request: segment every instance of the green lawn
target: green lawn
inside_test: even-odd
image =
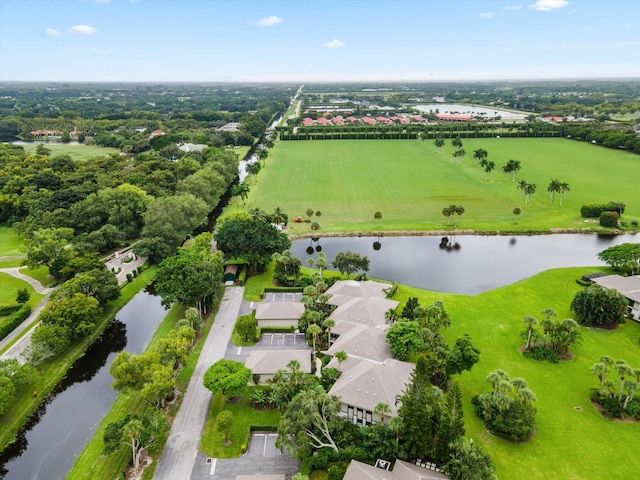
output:
[[[22,240],[18,235],[13,228],[6,226],[0,226],[0,268],[11,267],[15,267],[20,265],[22,260],[25,256],[25,254],[19,250],[22,244]]]
[[[200,447],[203,452],[212,458],[231,458],[239,456],[247,449],[251,426],[270,427],[276,427],[279,421],[280,413],[277,409],[265,410],[257,410],[252,407],[248,399],[249,393],[240,400],[233,403],[227,402],[224,396],[220,392],[212,397],[208,416],[201,440]],[[218,432],[215,419],[218,413],[223,410],[230,410],[233,415],[233,425],[229,434],[230,446],[223,445],[224,437],[223,432]],[[263,387],[250,387],[254,389]]]
[[[16,303],[16,297],[19,289],[26,288],[30,294],[30,298],[28,302],[33,309],[45,295],[38,294],[29,283],[14,277],[8,274],[0,272],[0,305],[11,305]]]
[[[640,368],[640,325],[629,320],[613,332],[582,328],[583,342],[575,351],[574,360],[553,365],[527,359],[518,351],[522,341],[518,334],[525,328],[521,318],[530,313],[540,319],[542,310],[548,307],[557,311],[559,320],[570,317],[569,304],[579,287],[574,280],[595,269],[582,267],[550,270],[515,284],[473,296],[436,293],[401,286],[395,298],[403,304],[410,295],[419,297],[421,305],[430,305],[435,299],[442,299],[452,320],[452,327],[444,334],[450,344],[464,332],[470,333],[474,345],[481,351],[480,362],[459,377],[463,393],[467,435],[480,442],[493,457],[498,477],[504,479],[569,479],[634,478],[640,470],[640,458],[635,451],[640,432],[640,423],[623,423],[610,421],[601,417],[589,400],[590,389],[597,387],[597,380],[589,370],[601,355],[607,354],[616,359],[624,359],[635,368]],[[475,394],[491,390],[485,377],[496,368],[504,369],[511,377],[523,377],[537,396],[537,434],[526,444],[513,444],[488,434],[472,412],[471,399]]]
[[[44,142],[45,147],[51,150],[51,156],[64,155],[69,155],[75,160],[84,161],[97,156],[105,156],[114,153],[118,154],[121,152],[117,148],[104,147],[93,145],[86,145],[82,144],[76,145],[57,143],[50,143]],[[27,152],[34,153],[37,147],[41,142],[35,142],[29,145],[21,144]]]
[[[312,217],[322,225],[319,233],[331,232],[440,230],[449,228],[441,210],[451,204],[463,205],[466,211],[459,219],[459,228],[480,231],[522,232],[539,230],[595,228],[594,224],[586,224],[579,214],[581,205],[619,200],[628,204],[623,221],[640,220],[640,204],[635,202],[640,163],[639,156],[586,143],[557,138],[463,139],[463,147],[467,153],[459,167],[455,164],[449,140],[439,152],[431,141],[393,140],[280,141],[260,173],[258,185],[252,185],[247,208],[258,207],[269,212],[279,205],[291,217],[299,216],[306,218],[305,211],[309,208],[321,211],[321,217]],[[489,159],[496,165],[489,182],[481,178],[481,170],[473,158],[473,151],[480,148],[487,150]],[[552,178],[568,183],[571,189],[564,197],[563,206],[559,206],[559,195],[551,205],[547,188]],[[516,186],[519,179],[538,185],[531,204],[527,207]],[[510,158],[520,161],[522,167],[514,183],[507,179],[501,169]],[[289,222],[290,233],[309,233],[309,223]],[[515,206],[523,209],[516,225],[512,213]],[[373,219],[375,211],[382,211],[382,221]],[[230,210],[237,209],[233,201]]]
[[[20,269],[21,273],[29,276],[39,281],[43,287],[50,287],[55,286],[58,282],[55,278],[49,275],[49,267],[42,265],[34,268],[27,267]]]

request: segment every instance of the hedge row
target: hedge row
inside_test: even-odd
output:
[[[265,287],[264,292],[267,293],[267,292],[274,293],[299,293],[303,292],[304,288],[302,287]]]
[[[583,218],[598,218],[604,212],[616,212],[620,214],[624,213],[626,205],[622,202],[614,202],[612,201],[606,204],[595,204],[583,205],[580,210],[580,213]]]
[[[6,319],[0,326],[0,340],[4,339],[8,335],[28,317],[31,313],[31,308],[28,304],[24,304],[17,310]]]
[[[21,308],[21,304],[15,304],[13,305],[8,305],[0,306],[0,316],[8,316],[12,314],[16,311]]]

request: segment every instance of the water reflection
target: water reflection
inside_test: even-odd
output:
[[[350,251],[370,257],[370,277],[392,280],[427,290],[468,294],[474,294],[518,281],[545,270],[558,267],[605,265],[596,257],[599,252],[613,245],[630,242],[639,242],[640,236],[635,235],[556,234],[509,237],[461,235],[454,236],[384,237],[385,248],[375,249],[375,237],[340,237],[293,241],[292,253],[299,258],[314,257],[316,244],[321,243],[330,265],[337,253]]]

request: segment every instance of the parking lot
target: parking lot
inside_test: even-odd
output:
[[[206,457],[200,451],[191,476],[192,480],[210,479],[219,480],[235,480],[237,475],[251,475],[284,474],[289,477],[299,471],[299,462],[289,456],[286,452],[282,453],[274,446],[278,434],[274,432],[255,432],[251,436],[247,451],[242,457],[231,459],[214,459]]]
[[[301,297],[302,297],[302,293],[284,292],[265,292],[263,300],[265,302],[299,302]]]
[[[305,334],[301,333],[263,333],[258,346],[262,347],[267,346],[288,345],[292,346],[293,345],[301,346],[302,345],[307,345],[306,340]]]

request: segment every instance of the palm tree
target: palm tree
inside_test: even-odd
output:
[[[323,276],[323,272],[327,265],[327,261],[326,254],[323,252],[319,252],[317,255],[316,260],[316,264],[319,270],[320,277],[322,278]]]
[[[280,207],[275,207],[271,217],[272,222],[279,225],[285,222],[285,215],[283,211]]]
[[[519,207],[515,207],[513,210],[514,219],[514,223],[518,224],[517,223],[517,217],[521,214],[521,210]]]
[[[554,199],[555,193],[560,191],[560,182],[556,179],[552,179],[548,187],[548,192],[550,192],[550,203],[553,203]]]
[[[255,181],[257,184],[257,176],[259,172],[261,169],[261,164],[258,162],[254,162],[250,163],[247,163],[245,167],[246,172],[250,175],[254,176],[255,177]]]
[[[620,361],[615,364],[614,367],[617,373],[620,380],[620,391],[618,399],[620,403],[622,400],[622,396],[624,389],[624,384],[626,376],[633,376],[634,373],[632,368],[624,362]]]
[[[473,158],[476,159],[477,163],[488,157],[488,153],[486,150],[482,149],[478,149],[474,151],[474,154]]]
[[[521,201],[522,194],[524,193],[526,189],[527,183],[525,180],[521,180],[518,184],[517,188],[519,189],[519,201]]]
[[[391,409],[389,405],[383,402],[379,402],[379,403],[375,405],[373,412],[375,414],[379,415],[381,420],[380,421],[380,422],[383,426],[385,422],[385,415],[391,413]]]
[[[330,318],[326,318],[323,323],[324,328],[325,327],[327,331],[328,338],[330,341],[331,330],[335,325],[335,320],[334,320]]]
[[[531,195],[535,193],[537,188],[535,184],[531,184],[527,183],[526,186],[525,190],[526,200],[526,205],[530,205]]]
[[[453,212],[451,211],[450,207],[445,207],[444,209],[443,207],[442,213],[447,219],[447,225],[450,225],[450,218]]]
[[[273,148],[275,143],[273,139],[270,135],[264,137],[263,142],[262,142],[265,148],[269,149]]]
[[[268,150],[265,148],[258,150],[257,155],[258,159],[263,162],[263,166],[266,165],[266,159],[269,155],[269,150]]]
[[[523,405],[524,404],[525,404],[533,402],[537,399],[535,394],[532,390],[525,386],[525,387],[518,389],[517,397]]]
[[[527,338],[526,349],[530,348],[531,341],[531,337],[534,330],[534,326],[538,323],[538,321],[535,316],[530,315],[526,315],[523,319],[523,321],[525,324],[527,328],[526,333]]]
[[[464,145],[459,137],[457,137],[451,140],[451,144],[453,147],[460,148]]]
[[[334,354],[334,357],[338,363],[338,370],[340,370],[342,362],[346,361],[348,357],[347,353],[343,350],[339,351]]]
[[[453,153],[453,155],[456,160],[456,164],[459,165],[461,164],[461,158],[465,156],[466,155],[466,151],[464,149],[460,148]]]
[[[561,207],[562,205],[564,193],[568,192],[570,191],[569,184],[565,182],[561,182],[559,185],[560,201],[559,203]]]
[[[484,171],[486,174],[486,181],[488,182],[490,178],[490,173],[495,167],[495,162],[491,161],[487,161],[485,158],[484,163]]]
[[[439,137],[435,139],[433,143],[438,150],[442,147],[444,146],[445,142],[442,138]]]
[[[231,189],[232,196],[240,197],[242,199],[243,203],[243,208],[245,205],[245,201],[247,197],[250,190],[249,186],[246,182],[242,182],[242,183],[235,185],[232,186],[232,191]]]
[[[600,385],[599,390],[604,393],[605,389],[604,387],[609,371],[609,367],[605,363],[601,362],[597,362],[597,363],[593,365],[591,369],[591,373],[597,375]]]
[[[307,329],[307,334],[311,335],[313,346],[313,351],[315,355],[316,349],[316,345],[318,338],[318,337],[322,332],[322,328],[318,325],[314,323],[314,324],[309,325]]]
[[[453,211],[454,211],[456,215],[460,216],[465,213],[465,209],[462,205],[458,205],[457,207],[456,205]],[[457,226],[458,225],[457,220],[454,220],[454,226]]]
[[[385,313],[385,317],[386,323],[391,324],[394,322],[396,314],[396,310],[393,308],[389,308]]]
[[[248,214],[250,215],[253,220],[262,220],[266,221],[267,217],[267,216],[266,212],[257,207],[255,208],[251,208],[248,210]]]

